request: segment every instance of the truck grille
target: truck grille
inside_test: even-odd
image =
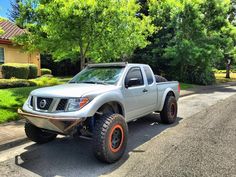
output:
[[[62,98],[53,98],[39,97],[31,96],[30,100],[29,101],[30,107],[34,109],[39,111],[54,112],[61,112],[65,111],[68,103],[68,99]],[[34,105],[34,101],[36,101],[36,105]],[[53,104],[55,105],[52,105]]]
[[[41,110],[48,110],[53,100],[53,98],[49,98],[37,97],[37,108]]]
[[[59,111],[65,111],[68,100],[69,99],[61,99],[57,106],[56,110]]]

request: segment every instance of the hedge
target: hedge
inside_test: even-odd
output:
[[[49,86],[56,85],[60,84],[60,82],[57,78],[49,77],[42,76],[40,77],[36,79],[34,79],[30,80],[37,84],[37,86]]]
[[[41,75],[46,75],[47,74],[51,75],[52,73],[52,71],[51,70],[46,68],[42,68],[41,71]]]
[[[7,88],[23,87],[34,86],[38,85],[35,82],[27,80],[21,79],[0,79],[0,89]]]
[[[31,79],[32,79],[36,78],[38,73],[38,69],[36,65],[34,64],[29,64],[29,74],[28,78]]]
[[[37,77],[38,69],[36,65],[34,64],[29,64],[11,63],[7,63],[2,65],[2,74],[4,79],[16,78],[21,79],[32,79]]]
[[[29,75],[29,65],[24,64],[12,63],[6,63],[8,64],[3,64],[2,67],[2,72],[3,78],[8,79],[13,78],[11,77],[22,79],[27,79]]]
[[[0,89],[9,88],[23,87],[34,86],[49,86],[56,85],[60,84],[60,81],[56,78],[54,78],[42,76],[43,77],[41,77],[34,79],[27,80],[25,79],[0,79]]]

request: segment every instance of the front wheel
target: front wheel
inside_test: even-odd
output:
[[[54,134],[52,133],[46,132],[39,128],[28,122],[26,122],[25,125],[25,132],[27,137],[31,140],[39,144],[41,144],[49,142],[55,139],[57,135],[58,134]]]
[[[124,118],[122,115],[118,114],[113,114],[111,115],[105,116],[98,118],[98,119],[95,126],[94,139],[94,153],[98,160],[100,160],[107,163],[113,163],[117,161],[121,158],[125,151],[127,143],[128,128]]]
[[[177,102],[174,96],[167,96],[165,101],[163,109],[160,114],[162,122],[168,124],[174,123],[177,117]]]

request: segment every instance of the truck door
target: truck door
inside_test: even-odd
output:
[[[146,93],[145,97],[146,101],[146,107],[148,112],[156,111],[157,107],[158,96],[157,92],[158,93],[157,87],[154,75],[150,67],[148,66],[144,66],[143,69],[146,76],[145,79],[146,77],[146,84],[145,82],[146,88]]]
[[[146,97],[147,90],[145,85],[143,75],[140,67],[133,67],[131,68],[130,68],[125,78],[124,85],[125,85],[124,92],[124,96],[126,107],[126,119],[128,120],[132,120],[133,118],[137,118],[142,116],[143,115],[147,112],[147,101],[145,97]]]

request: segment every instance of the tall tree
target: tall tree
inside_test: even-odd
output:
[[[29,32],[17,38],[16,41],[20,44],[24,44],[25,48],[30,51],[34,50],[38,50],[52,54],[55,58],[59,60],[67,58],[74,58],[81,61],[81,68],[84,67],[86,59],[89,59],[96,62],[105,61],[113,61],[123,57],[131,55],[134,49],[138,47],[143,48],[148,44],[147,37],[154,32],[155,28],[151,23],[151,18],[142,14],[142,18],[137,17],[137,13],[140,9],[140,5],[134,0],[106,0],[102,1],[96,0],[76,0],[72,1],[64,0],[51,1],[43,0],[26,0],[25,2],[20,4],[21,13],[19,18]]]
[[[10,0],[10,3],[11,7],[8,11],[8,17],[9,19],[20,27],[24,26],[17,20],[19,18],[20,14],[20,3],[22,3],[22,0]]]
[[[228,13],[228,28],[224,29],[224,34],[227,38],[227,46],[229,46],[227,49],[225,57],[226,61],[226,78],[230,78],[230,73],[231,65],[236,59],[236,0],[231,0],[230,3],[230,7]]]
[[[162,1],[149,0],[150,4],[148,8],[149,13],[154,19],[153,21],[156,26],[159,27],[159,31],[152,36],[151,41],[152,43],[145,48],[141,50],[136,51],[134,56],[133,61],[139,62],[137,61],[147,62],[153,66],[159,74],[164,72],[170,79],[177,79],[181,81],[202,84],[211,84],[214,80],[214,75],[212,71],[213,65],[217,62],[224,61],[229,53],[231,57],[235,47],[234,39],[235,27],[229,20],[228,14],[231,6],[230,4],[230,0],[224,0],[220,1],[216,0],[160,0]]]

